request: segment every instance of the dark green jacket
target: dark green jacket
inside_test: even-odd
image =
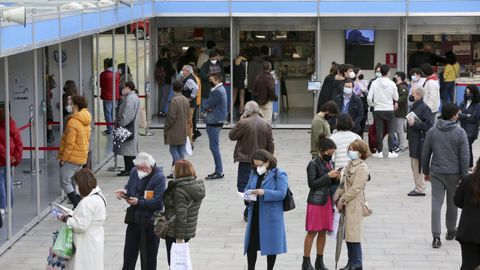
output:
[[[202,180],[197,180],[193,177],[188,177],[186,178],[181,178],[170,181],[163,197],[165,212],[167,220],[171,219],[175,214],[175,220],[169,226],[166,233],[168,237],[180,239],[187,239],[194,238],[196,234],[197,221],[202,200],[205,196],[205,186]]]
[[[393,113],[395,113],[395,117],[400,118],[405,118],[408,113],[408,101],[409,91],[408,87],[406,83],[402,83],[398,85],[397,84],[397,89],[399,97],[398,101],[397,101],[399,108]]]

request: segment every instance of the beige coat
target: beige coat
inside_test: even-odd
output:
[[[364,189],[369,175],[369,171],[365,162],[358,158],[357,160],[351,161],[344,170],[344,176],[342,181],[334,196],[335,200],[337,199],[345,205],[345,238],[347,242],[361,242],[363,218],[362,208],[365,201]]]
[[[189,117],[190,105],[188,99],[180,93],[176,93],[170,102],[168,111],[167,116],[164,127],[164,136],[165,144],[170,145],[183,145],[186,143],[187,133],[187,121]]]

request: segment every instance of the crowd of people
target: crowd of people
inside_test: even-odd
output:
[[[380,159],[384,157],[383,137],[388,134],[387,158],[397,158],[408,150],[414,186],[407,196],[425,196],[426,181],[431,183],[432,204],[431,213],[432,248],[441,248],[441,209],[446,197],[446,240],[458,239],[462,250],[462,270],[472,270],[480,264],[480,234],[474,228],[480,224],[478,212],[480,207],[480,159],[475,164],[471,146],[478,137],[480,121],[480,92],[475,85],[467,86],[461,106],[452,103],[450,83],[457,74],[455,55],[450,52],[446,55],[445,85],[441,85],[430,63],[416,63],[408,73],[399,71],[392,75],[388,65],[380,64],[375,67],[375,78],[368,82],[361,70],[349,64],[332,64],[330,74],[325,78],[318,102],[318,113],[313,117],[310,133],[310,159],[306,168],[308,190],[302,270],[327,270],[324,255],[327,234],[337,226],[334,216],[339,213],[345,216],[344,237],[348,251],[348,263],[341,270],[359,270],[363,269],[362,246],[363,219],[372,213],[364,189],[371,177],[366,161],[370,156]],[[173,166],[166,171],[159,167],[151,154],[139,151],[140,101],[128,67],[124,63],[115,70],[111,59],[104,59],[104,70],[99,77],[105,120],[109,124],[103,133],[114,137],[114,153],[124,157],[125,167],[117,176],[129,176],[125,186],[115,191],[115,196],[128,205],[124,220],[127,225],[122,270],[134,270],[139,253],[143,270],[156,269],[160,239],[156,233],[154,221],[156,213],[163,210],[168,223],[165,238],[168,265],[171,261],[170,252],[174,243],[187,243],[195,237],[202,200],[207,196],[204,181],[198,178],[192,163],[186,160],[187,150],[201,134],[196,128],[198,112],[204,114],[209,146],[214,162],[213,173],[205,176],[206,181],[224,178],[224,171],[220,149],[220,134],[227,118],[227,102],[223,64],[214,42],[207,42],[207,49],[197,56],[195,48],[189,48],[173,68],[166,47],[161,50],[155,73],[159,91],[159,116],[165,117],[164,142],[169,148]],[[287,172],[277,166],[274,137],[272,131],[272,103],[276,99],[271,71],[274,64],[266,49],[252,48],[247,52],[242,50],[235,61],[234,72],[241,74],[233,83],[234,98],[239,100],[240,119],[229,132],[229,139],[236,142],[233,158],[238,163],[237,191],[244,194],[245,209],[242,216],[246,223],[244,248],[249,270],[255,270],[258,252],[267,258],[267,269],[274,269],[277,256],[287,252],[284,200],[288,197],[289,181]],[[74,208],[73,214],[59,216],[61,220],[73,229],[76,252],[69,264],[72,269],[103,269],[104,232],[103,225],[106,219],[107,203],[88,165],[92,150],[91,135],[92,118],[89,112],[87,99],[76,92],[75,82],[66,81],[64,89],[65,126],[58,155],[60,170],[60,184]],[[22,144],[11,121],[11,165],[18,165]],[[5,161],[0,159],[0,208],[5,208]],[[367,140],[363,140],[369,110],[374,120]],[[316,256],[313,265],[310,258],[314,241],[316,245]],[[5,136],[0,136],[0,150],[5,151]],[[464,209],[457,227],[457,208]],[[0,108],[0,120],[4,121],[3,112]],[[169,98],[170,87],[175,93]],[[6,125],[0,122],[0,130]],[[247,91],[252,99],[246,98]]]

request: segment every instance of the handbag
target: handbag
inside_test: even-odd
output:
[[[60,257],[53,253],[53,245],[55,242],[57,238],[58,234],[58,229],[57,231],[53,233],[53,238],[52,245],[49,249],[49,253],[47,259],[47,265],[45,269],[46,270],[62,270],[66,269],[68,261],[67,259]]]
[[[166,234],[168,227],[171,223],[175,221],[176,216],[174,215],[169,219],[167,219],[165,212],[166,211],[156,211],[154,214],[154,224],[153,222],[154,228],[154,232],[156,236],[162,239],[166,239]],[[187,206],[187,210],[192,205],[193,201],[193,199]]]
[[[287,189],[286,195],[283,201],[283,208],[284,212],[287,212],[296,208],[295,202],[293,196],[293,194],[289,188],[288,186]],[[278,175],[276,172],[275,177],[276,180],[278,176]]]
[[[75,248],[73,242],[73,229],[66,225],[64,225],[58,230],[58,234],[56,239],[52,248],[52,252],[59,257],[66,259],[70,259],[74,254],[75,252]]]

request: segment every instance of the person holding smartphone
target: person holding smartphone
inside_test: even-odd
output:
[[[123,265],[122,270],[134,270],[139,251],[141,255],[141,270],[155,270],[157,265],[157,256],[159,244],[159,239],[154,233],[153,219],[152,218],[155,211],[163,209],[163,195],[165,190],[166,182],[164,174],[161,168],[156,166],[156,162],[150,154],[141,151],[133,161],[135,167],[130,175],[127,185],[122,189],[115,191],[115,194],[118,199],[123,199],[130,205],[127,209],[125,220],[127,227],[125,240]]]
[[[339,181],[341,168],[336,170],[332,161],[332,157],[337,148],[333,140],[326,138],[326,134],[321,133],[318,139],[318,147],[319,155],[314,159],[310,161],[307,167],[308,185],[310,189],[307,200],[307,211],[305,228],[307,232],[304,242],[304,253],[302,266],[302,270],[327,270],[323,260],[323,255],[326,239],[326,231],[333,231],[333,221],[334,213],[332,200],[330,190],[332,185],[338,185]],[[315,267],[312,266],[310,256],[313,243],[316,236],[316,242],[317,254],[315,262]]]

